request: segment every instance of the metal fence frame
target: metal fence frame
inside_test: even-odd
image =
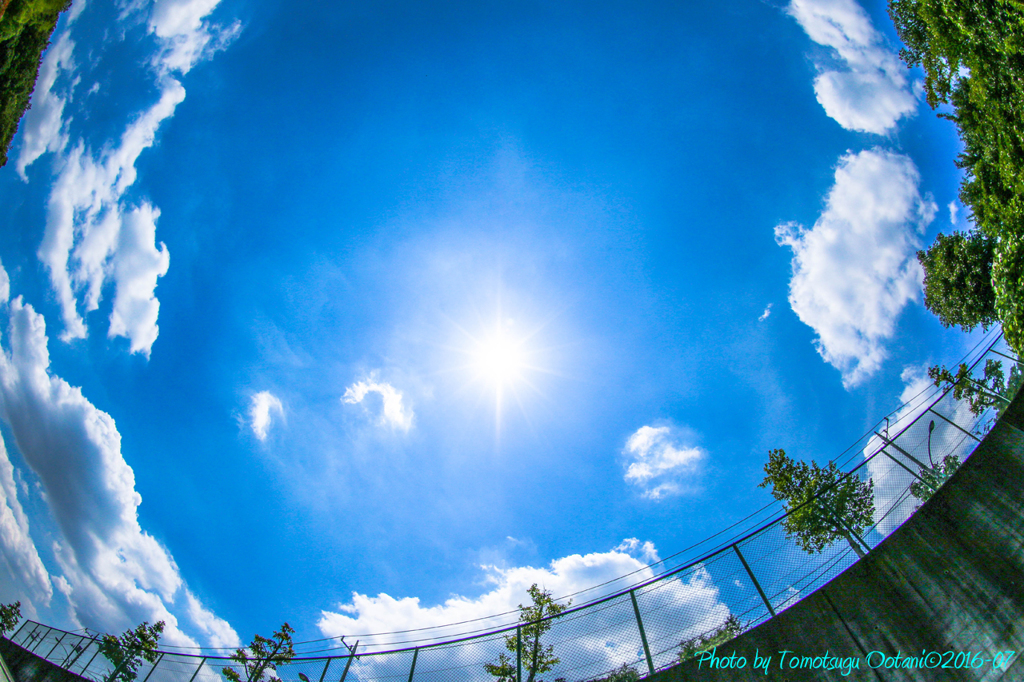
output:
[[[839,575],[857,560],[849,548],[833,545],[815,556],[800,552],[781,527],[786,518],[801,508],[781,509],[776,504],[771,516],[673,568],[662,562],[661,573],[541,620],[550,621],[544,642],[553,644],[561,660],[553,671],[555,682],[603,680],[628,668],[643,677],[677,663],[683,642],[702,642],[722,629],[722,607],[746,631],[768,620]],[[522,629],[527,623],[514,623],[443,639],[424,630],[361,636],[353,646],[340,637],[340,644],[321,656],[301,655],[277,667],[276,675],[287,682],[472,682],[493,680],[482,668],[500,653],[516,653],[516,676],[508,682],[524,682]],[[888,482],[884,497],[888,506],[880,510],[877,486],[875,524],[856,538],[868,552],[890,533],[910,516],[911,485],[927,483],[919,474],[925,469],[918,425],[928,418],[927,453],[932,462],[932,431],[940,428],[945,449],[938,457],[954,454],[964,462],[993,422],[993,408],[974,416],[953,394],[951,386],[893,414],[906,423],[894,434],[878,425],[845,452],[844,479],[871,470]],[[47,661],[94,682],[113,682],[119,672],[100,653],[98,637],[66,631],[26,620],[10,640]],[[154,663],[141,661],[134,682],[224,682],[222,668],[233,667],[246,677],[246,671],[227,655],[163,650]],[[992,347],[1002,338],[1000,333],[968,365],[972,371],[990,354],[1018,362]],[[387,636],[405,636],[395,641],[381,641]],[[702,602],[693,595],[713,596]]]

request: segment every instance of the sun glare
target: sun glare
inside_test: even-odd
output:
[[[481,376],[489,379],[498,386],[508,384],[521,377],[522,372],[526,365],[526,360],[522,343],[509,338],[503,334],[497,332],[494,336],[481,342],[476,352],[475,365],[478,372]]]

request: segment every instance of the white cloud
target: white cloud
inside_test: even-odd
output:
[[[931,222],[938,208],[929,197],[922,198],[918,190],[919,174],[909,157],[877,149],[842,156],[835,173],[835,182],[826,199],[826,208],[810,231],[792,222],[775,227],[776,242],[794,249],[789,303],[802,321],[817,332],[816,347],[824,359],[842,372],[844,385],[851,387],[859,384],[879,368],[887,355],[882,343],[893,335],[896,319],[907,302],[919,299],[923,274],[915,256],[920,245],[919,234]]]
[[[679,439],[684,436],[667,426],[657,427],[643,426],[628,438],[624,452],[630,458],[625,475],[626,482],[642,487],[644,497],[655,500],[682,492],[684,488],[682,477],[696,473],[699,464],[706,456],[706,452],[697,446],[679,446]],[[691,434],[684,434],[688,439]]]
[[[907,70],[897,55],[883,45],[883,38],[874,28],[868,15],[855,0],[792,0],[787,9],[814,42],[832,49],[845,68],[841,70],[822,69],[815,79],[814,88],[818,100],[828,115],[848,130],[882,134],[892,129],[899,119],[916,111],[917,99],[906,75]]]
[[[186,588],[184,590],[187,614],[197,629],[205,635],[208,646],[222,648],[236,648],[241,646],[241,641],[236,632],[228,622],[218,617],[208,609],[204,607],[191,591]]]
[[[518,604],[529,604],[527,589],[535,583],[556,597],[573,594],[631,573],[628,585],[654,577],[645,560],[658,555],[652,544],[629,539],[611,552],[572,555],[552,561],[548,568],[518,567],[506,569],[484,567],[492,589],[475,598],[454,595],[441,604],[425,607],[417,597],[395,598],[383,593],[373,597],[357,593],[334,611],[322,611],[318,625],[324,637],[351,636],[370,649],[382,648],[410,635],[368,637],[363,633],[383,633],[424,628],[438,628],[413,634],[414,638],[435,637],[443,640],[470,629],[476,631],[516,623]],[[679,577],[669,578],[637,596],[650,621],[644,620],[657,665],[666,665],[675,657],[680,639],[707,631],[726,620],[729,612],[707,570],[698,566]],[[637,664],[643,659],[629,596],[620,597],[616,606],[606,604],[565,621],[557,621],[548,637],[555,642],[571,639],[571,662],[576,678],[585,679],[598,676],[624,663]],[[476,641],[446,649],[445,668],[457,666],[479,673],[484,680],[482,664],[496,659],[500,643]],[[626,585],[618,581],[575,597],[577,605],[622,590]],[[354,672],[368,674],[387,665],[387,657],[369,657],[355,664],[363,668]],[[476,622],[447,628],[437,626],[467,621]],[[641,560],[624,550],[646,553]],[[550,677],[567,676],[556,668]]]
[[[38,79],[32,97],[31,106],[26,112],[20,128],[22,141],[16,166],[17,171],[24,181],[28,178],[24,170],[45,152],[57,152],[63,150],[67,143],[67,136],[64,130],[63,111],[67,100],[55,90],[57,78],[64,71],[73,71],[75,67],[71,56],[75,45],[66,29],[48,49],[40,66]]]
[[[958,208],[956,201],[952,201],[948,204],[948,208],[950,215],[950,225],[956,226],[957,222]]]
[[[8,274],[0,263],[0,304],[5,304],[8,302],[10,293],[10,280]]]
[[[772,303],[768,303],[762,314],[759,316],[758,321],[760,322],[765,321],[769,317],[771,313],[771,309],[773,305]]]
[[[237,21],[225,28],[204,20],[217,6],[221,0],[155,0],[149,22],[149,29],[160,41],[161,47],[153,62],[164,72],[175,71],[184,75],[199,61],[228,46],[240,34],[241,26]]]
[[[58,77],[74,72],[73,43],[66,30],[45,55],[32,105],[25,121],[17,169],[24,179],[26,168],[48,150],[60,154],[54,165],[59,174],[50,195],[45,236],[38,255],[48,271],[66,326],[61,338],[67,341],[87,336],[87,327],[79,306],[87,312],[97,309],[105,283],[117,285],[108,333],[129,338],[131,351],[149,355],[159,331],[156,322],[160,305],[154,294],[157,279],[166,273],[170,259],[165,245],[156,246],[155,222],[160,210],[145,202],[132,208],[121,201],[136,179],[136,160],[143,150],[153,145],[159,125],[170,117],[186,95],[183,87],[171,74],[185,75],[197,62],[228,46],[241,30],[238,22],[224,28],[206,20],[220,0],[154,0],[147,25],[159,44],[150,62],[155,66],[160,100],[128,124],[118,144],[107,145],[95,156],[81,140],[70,145],[64,112],[77,78],[66,93],[59,92]],[[146,2],[122,3],[122,19],[146,10]],[[78,2],[71,20],[81,12],[84,3]]]
[[[370,378],[357,382],[347,388],[341,400],[349,404],[357,404],[363,401],[368,393],[378,393],[382,399],[383,405],[380,420],[381,424],[408,431],[412,424],[414,415],[412,410],[403,405],[403,394],[386,382],[377,382],[372,376]]]
[[[143,150],[153,145],[159,124],[171,116],[185,95],[184,88],[174,79],[166,79],[158,102],[127,127],[118,146],[105,150],[95,160],[80,141],[68,155],[49,198],[46,229],[38,254],[48,271],[61,308],[65,327],[62,339],[84,338],[88,330],[79,312],[76,292],[81,292],[86,312],[98,308],[104,284],[112,280],[116,285],[114,308],[111,314],[110,335],[128,337],[132,352],[141,352],[148,356],[158,333],[156,319],[159,305],[153,295],[157,278],[166,273],[169,259],[166,247],[155,245],[155,221],[160,212],[145,203],[134,209],[125,206],[121,198],[136,179],[135,163]]]
[[[80,390],[50,373],[44,318],[18,297],[9,304],[10,319],[9,348],[0,353],[0,414],[8,424],[23,458],[40,480],[43,497],[61,534],[52,547],[61,574],[54,582],[67,596],[75,623],[106,631],[117,631],[141,621],[166,621],[165,641],[172,645],[195,646],[197,642],[179,628],[178,619],[168,608],[178,603],[185,588],[174,559],[153,537],[141,529],[136,512],[142,498],[135,489],[134,473],[121,454],[121,437],[111,416],[93,406]],[[222,631],[210,639],[223,639]]]
[[[20,502],[15,477],[15,470],[8,456],[5,442],[0,436],[0,565],[6,569],[5,588],[0,589],[0,595],[5,603],[21,599],[24,613],[33,612],[40,606],[49,606],[53,591],[49,575],[43,564],[30,534],[29,522]]]
[[[283,406],[280,400],[268,391],[262,391],[252,396],[249,412],[251,427],[255,436],[261,441],[266,440],[272,419],[271,412],[276,412],[279,416],[283,415]]]

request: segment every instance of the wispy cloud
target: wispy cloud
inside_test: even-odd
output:
[[[383,402],[380,418],[380,424],[407,431],[411,428],[414,416],[412,409],[406,407],[403,403],[403,394],[388,383],[376,381],[373,377],[359,381],[346,388],[342,401],[348,404],[360,404],[369,393],[375,393],[379,395]]]
[[[773,304],[772,303],[768,303],[762,314],[758,317],[758,321],[761,322],[765,321],[770,315]]]
[[[802,321],[817,332],[816,347],[823,358],[842,372],[845,386],[855,386],[877,371],[887,355],[883,343],[893,335],[896,319],[907,302],[918,299],[923,275],[914,255],[920,244],[918,235],[932,220],[938,208],[930,198],[919,195],[919,173],[909,157],[877,149],[842,156],[835,173],[835,183],[827,195],[825,209],[810,231],[793,222],[775,227],[776,242],[793,250],[789,303]]]
[[[644,497],[655,500],[682,492],[693,485],[693,477],[697,472],[699,465],[706,457],[706,452],[699,447],[681,445],[681,440],[691,438],[691,434],[666,426],[657,427],[643,426],[628,438],[624,452],[629,459],[624,481],[642,488]]]
[[[186,588],[172,555],[139,526],[138,511],[142,499],[135,489],[134,473],[121,454],[121,437],[111,416],[92,405],[79,389],[51,373],[44,319],[19,297],[9,303],[10,327],[8,345],[0,354],[0,415],[6,421],[24,460],[39,479],[44,498],[60,534],[53,544],[53,553],[61,573],[52,580],[69,602],[71,619],[78,625],[114,632],[141,621],[166,621],[165,639],[171,645],[194,646],[198,643],[184,632],[177,616],[169,610]],[[190,606],[185,615],[200,615],[196,625],[214,641],[232,640],[230,625],[207,612]],[[17,546],[16,537],[9,546],[4,535],[5,553]]]
[[[279,416],[283,415],[283,405],[277,397],[268,391],[262,391],[252,396],[249,410],[250,426],[257,439],[265,442],[272,420],[272,412]]]
[[[896,54],[884,47],[883,38],[875,29],[863,8],[854,0],[792,0],[786,11],[795,18],[813,41],[832,50],[844,68],[836,69],[822,67],[814,82],[816,97],[828,115],[848,130],[883,134],[894,128],[899,119],[914,112],[918,103],[906,76],[907,70]]]

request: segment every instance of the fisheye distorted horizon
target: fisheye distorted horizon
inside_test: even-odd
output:
[[[76,0],[58,24],[0,184],[0,532],[0,603],[21,600],[23,615],[63,628],[119,632],[142,621],[166,621],[165,644],[182,647],[233,647],[288,620],[299,640],[435,626],[513,611],[535,582],[561,597],[632,572],[728,526],[772,499],[759,485],[770,448],[824,463],[926,384],[925,367],[959,359],[981,336],[945,328],[923,308],[918,252],[937,235],[969,226],[958,196],[957,133],[924,102],[920,71],[905,68],[884,1],[822,0],[657,3],[651,2],[289,4],[226,0]]]

